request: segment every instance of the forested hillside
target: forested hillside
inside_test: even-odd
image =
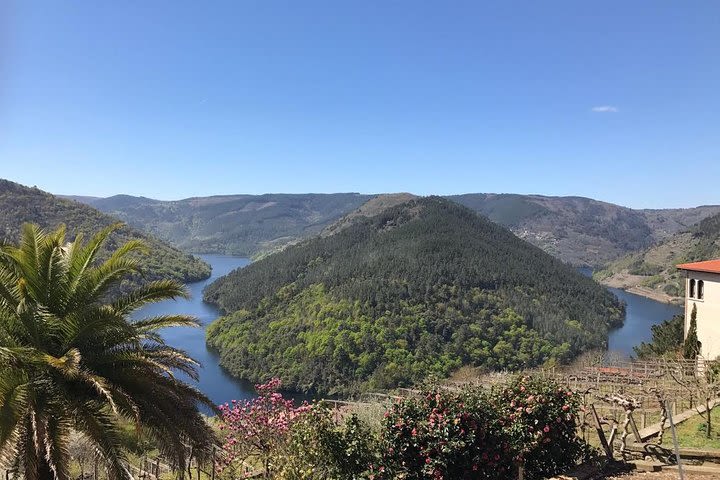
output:
[[[703,220],[688,230],[674,235],[662,242],[638,253],[629,255],[612,263],[605,269],[595,274],[596,278],[611,285],[623,288],[647,289],[669,297],[680,297],[684,295],[683,286],[683,274],[676,269],[675,264],[720,258],[720,213]]]
[[[132,225],[188,251],[208,253],[222,253],[249,256],[275,250],[318,233],[345,215],[360,209],[363,204],[376,196],[353,194],[304,194],[293,195],[270,194],[266,195],[235,195],[193,198],[175,201],[160,201],[148,198],[119,195],[107,198],[71,197],[118,217]],[[517,235],[558,258],[573,265],[597,267],[650,246],[690,227],[706,217],[720,212],[720,206],[707,206],[685,209],[636,210],[583,197],[550,197],[537,195],[493,194],[477,193],[447,197],[466,206],[509,228]],[[395,200],[411,194],[380,195]]]
[[[53,229],[62,223],[66,225],[70,240],[77,233],[92,235],[101,229],[119,222],[119,220],[86,205],[70,200],[59,198],[36,188],[29,188],[0,178],[0,240],[14,242],[18,241],[21,225],[26,222],[35,223],[46,229]],[[115,232],[108,243],[104,246],[105,252],[110,252],[131,239],[141,239],[147,244],[149,251],[143,258],[145,279],[173,278],[185,282],[195,281],[207,278],[210,274],[210,268],[206,263],[138,230],[125,226]]]
[[[347,213],[359,207],[373,196],[351,193],[333,194],[292,194],[236,195],[191,198],[175,201],[162,201],[141,197],[122,195],[106,198],[85,200],[92,206],[121,219],[131,225],[153,234],[187,251],[202,253],[218,253],[247,256],[279,247],[317,233]]]
[[[208,343],[219,350],[222,364],[238,377],[259,381],[277,375],[292,389],[326,393],[413,384],[431,374],[445,375],[464,364],[496,369],[516,369],[569,358],[582,350],[605,345],[609,328],[622,322],[623,309],[615,297],[600,285],[471,210],[439,197],[420,198],[383,210],[370,217],[359,215],[328,235],[317,236],[258,261],[215,282],[205,292],[206,299],[218,305],[227,314],[208,328]]]
[[[560,259],[574,265],[598,267],[633,252],[642,250],[679,232],[684,231],[704,218],[720,212],[720,206],[706,206],[684,209],[637,210],[582,197],[551,197],[536,195],[497,194],[469,194],[449,197],[453,200],[475,210],[496,222],[506,226],[523,239],[527,240]]]

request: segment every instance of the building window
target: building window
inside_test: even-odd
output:
[[[697,298],[701,300],[704,298],[704,281],[700,279],[697,283]]]
[[[689,298],[695,298],[695,295],[696,283],[695,279],[690,279],[689,284],[689,295],[688,293]]]

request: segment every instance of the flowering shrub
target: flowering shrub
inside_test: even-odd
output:
[[[513,451],[514,461],[524,464],[527,479],[544,478],[561,472],[576,463],[586,451],[587,447],[577,435],[577,425],[576,418],[580,405],[579,397],[575,393],[552,382],[528,377],[520,377],[493,392],[492,403],[503,429],[503,435]]]
[[[370,430],[353,414],[340,425],[336,425],[328,408],[322,404],[314,404],[311,409],[304,413],[292,426],[287,448],[274,477],[278,480],[349,480],[365,478],[364,474],[377,457],[377,440]]]
[[[258,399],[221,406],[221,428],[227,433],[224,448],[226,455],[218,468],[236,478],[246,465],[262,466],[266,476],[282,480],[351,480],[365,478],[372,480],[448,480],[475,479],[496,480],[516,478],[519,465],[523,465],[526,479],[538,479],[554,475],[572,466],[586,454],[588,446],[576,436],[579,396],[551,381],[521,377],[494,390],[466,389],[460,392],[430,389],[421,395],[397,401],[385,415],[379,438],[354,416],[348,417],[343,425],[336,425],[329,410],[321,404],[295,406],[279,394],[280,381],[275,379],[264,385],[257,385]]]
[[[288,433],[293,423],[311,407],[305,403],[296,408],[292,400],[285,399],[278,391],[282,382],[276,378],[265,384],[255,386],[258,397],[252,400],[234,401],[230,404],[220,405],[221,417],[220,429],[225,433],[225,441],[223,447],[224,454],[217,465],[218,471],[245,472],[248,468],[260,465],[267,478],[273,468],[273,459],[278,457],[288,440]]]
[[[394,404],[386,415],[382,437],[383,458],[381,464],[373,469],[370,479],[388,479],[392,478],[448,480],[457,479],[505,479],[511,476],[512,458],[509,446],[502,436],[502,431],[486,395],[479,391],[454,394],[438,390],[430,390],[418,398],[405,399]]]

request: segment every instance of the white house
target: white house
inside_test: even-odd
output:
[[[685,272],[685,336],[688,332],[693,305],[697,307],[697,335],[701,345],[701,356],[707,360],[713,360],[720,357],[720,259],[677,265],[677,268]]]

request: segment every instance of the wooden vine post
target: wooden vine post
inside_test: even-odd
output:
[[[657,444],[662,445],[665,427],[668,417],[667,402],[664,401],[663,396],[659,389],[657,387],[653,387],[648,391],[654,395],[660,408],[660,427],[659,432],[657,438]]]
[[[624,410],[625,416],[622,426],[621,442],[620,447],[620,451],[624,459],[627,447],[627,438],[631,430],[638,442],[641,441],[640,436],[633,418],[632,413],[641,406],[640,402],[635,399],[617,394],[613,394],[602,397],[603,401],[620,406]]]
[[[613,451],[608,442],[605,436],[604,432],[602,428],[602,423],[598,415],[594,403],[589,405],[591,411],[592,417],[596,431],[598,435],[599,440],[608,458],[613,459]]]

